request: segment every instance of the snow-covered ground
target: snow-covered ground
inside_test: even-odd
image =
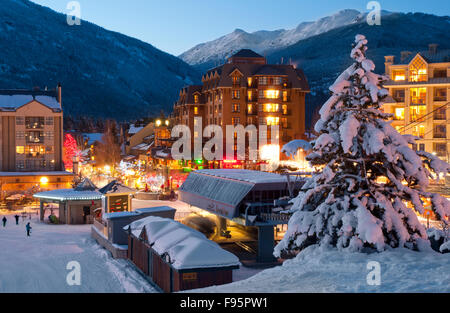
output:
[[[340,252],[335,250],[323,251],[313,246],[306,249],[294,259],[286,261],[282,266],[266,270],[257,274],[249,279],[226,285],[195,290],[192,292],[209,293],[219,292],[232,293],[263,293],[334,292],[361,292],[365,293],[404,292],[450,292],[450,254],[441,254],[434,252],[419,252],[403,249],[371,254]],[[367,269],[368,263],[374,261],[379,262],[381,269],[381,281],[379,286],[372,286],[367,283],[367,277],[373,269]]]
[[[82,293],[127,292],[131,293],[142,292],[157,292],[154,288],[124,260],[114,260],[107,251],[103,249],[90,237],[91,225],[74,226],[64,225],[50,225],[38,223],[36,214],[31,221],[32,229],[31,237],[26,238],[25,224],[29,221],[28,217],[24,222],[20,217],[20,224],[15,226],[14,216],[7,216],[8,220],[6,227],[0,226],[0,292],[52,292],[60,293],[69,292]],[[65,268],[70,261],[78,261],[81,266],[81,286],[68,286],[66,278],[70,271]]]

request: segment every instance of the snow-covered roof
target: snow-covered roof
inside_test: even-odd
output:
[[[153,144],[154,143],[149,144],[143,143],[140,144],[133,147],[132,148],[132,149],[139,150],[147,150],[151,148]]]
[[[117,219],[129,217],[133,217],[138,216],[142,214],[146,214],[150,213],[161,212],[173,211],[177,210],[173,208],[168,206],[163,206],[159,207],[145,208],[134,210],[136,211],[128,212],[129,211],[120,212],[104,213],[102,217],[106,220]]]
[[[95,191],[98,189],[95,185],[89,178],[85,178],[85,179],[73,189],[76,191]]]
[[[166,255],[166,259],[175,269],[180,270],[202,268],[235,267],[240,265],[238,258],[230,252],[224,250],[217,244],[207,239],[204,235],[197,231],[173,220],[153,216],[136,221],[125,227],[126,231],[130,228],[133,234],[138,237],[145,228],[148,241],[154,251],[161,255]]]
[[[134,189],[129,187],[122,184],[116,180],[114,180],[99,190],[100,193],[105,194],[122,194],[127,193],[125,194],[134,193],[137,191]]]
[[[53,171],[49,172],[0,172],[0,176],[8,176],[12,177],[17,176],[73,176],[74,174],[70,172],[62,171]]]
[[[102,198],[102,194],[97,191],[77,191],[73,189],[57,189],[59,190],[48,191],[35,194],[33,197],[40,199],[56,200],[61,201],[86,200],[99,200]]]
[[[86,137],[88,141],[88,145],[91,145],[95,143],[96,142],[100,142],[102,139],[103,134],[101,133],[84,133],[83,136],[85,139]]]
[[[34,100],[46,106],[51,109],[61,109],[61,106],[57,99],[54,97],[43,95],[36,95],[36,96],[29,94],[0,94],[0,108],[10,110],[16,110],[22,106],[31,102]]]
[[[231,179],[244,182],[254,183],[252,184],[263,183],[287,182],[286,177],[278,174],[266,172],[248,170],[238,169],[209,169],[205,170],[199,170],[193,173]]]
[[[145,127],[136,127],[133,123],[131,126],[130,124],[130,129],[128,130],[128,134],[132,134],[132,135],[136,134],[144,128]]]

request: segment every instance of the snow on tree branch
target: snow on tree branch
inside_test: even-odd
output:
[[[440,195],[427,192],[429,180],[437,175],[450,172],[450,165],[429,153],[413,151],[409,146],[416,141],[413,136],[402,136],[391,126],[390,115],[380,110],[388,91],[382,87],[387,78],[373,73],[375,66],[373,62],[366,58],[367,40],[363,35],[357,35],[351,51],[354,63],[341,74],[330,88],[332,95],[320,110],[320,118],[314,129],[320,134],[312,143],[312,150],[307,158],[311,164],[322,170],[308,179],[297,198],[293,199],[292,214],[284,239],[275,247],[274,256],[301,250],[311,245],[317,244],[323,247],[336,247],[341,250],[362,251],[369,249],[381,251],[391,248],[402,247],[418,250],[426,248],[430,244],[424,227],[419,221],[415,212],[423,213],[427,202],[430,208],[443,223],[449,225],[450,202]],[[296,144],[292,144],[291,148],[297,148]],[[293,151],[286,147],[286,151]]]

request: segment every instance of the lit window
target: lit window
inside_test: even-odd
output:
[[[264,104],[264,109],[263,111],[267,113],[274,113],[279,112],[279,104],[273,103],[266,103],[268,104]]]
[[[395,119],[398,120],[404,120],[404,108],[396,108],[395,111]]]
[[[198,115],[198,107],[194,107],[194,114],[197,115]]]
[[[278,90],[264,90],[264,98],[269,99],[278,99],[280,94],[280,91]]]
[[[286,102],[288,101],[288,92],[287,91],[283,91],[283,101]]]
[[[420,57],[416,57],[409,67],[410,81],[414,82],[427,81],[427,66]]]
[[[235,125],[239,125],[240,123],[240,118],[236,117],[232,118],[232,124]]]
[[[240,99],[240,91],[238,90],[234,90],[232,94],[233,99]]]
[[[412,88],[410,89],[411,99],[411,105],[424,105],[426,104],[427,90],[426,88]]]
[[[248,91],[248,101],[252,101],[252,91]]]
[[[394,70],[393,73],[393,77],[395,81],[404,81],[406,78],[405,71],[403,70]]]
[[[288,113],[288,106],[287,105],[283,105],[282,107],[283,115],[288,115],[289,111]]]
[[[269,126],[275,125],[279,125],[279,117],[267,117],[266,120],[266,124]]]
[[[24,154],[25,152],[25,147],[23,146],[16,146],[16,153],[19,154]]]
[[[248,114],[252,114],[253,112],[253,108],[252,104],[248,104],[247,108],[248,112]]]
[[[424,138],[425,134],[425,126],[423,125],[416,125],[418,126],[414,126],[412,131],[413,135],[414,136],[422,138]]]
[[[194,95],[194,103],[197,104],[199,100],[199,96],[198,95]]]
[[[240,105],[238,104],[233,104],[232,108],[232,112],[235,113],[241,112],[240,111]]]

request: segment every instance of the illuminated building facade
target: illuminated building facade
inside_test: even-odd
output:
[[[63,116],[61,96],[61,85],[52,90],[40,90],[36,88],[32,90],[0,90],[0,182],[2,191],[21,191],[38,186],[47,189],[61,188],[69,186],[72,181],[73,174],[64,172],[64,165],[62,161],[63,149]]]
[[[385,86],[389,91],[390,95],[385,102],[384,111],[394,115],[393,126],[402,134],[411,134],[421,139],[411,148],[432,153],[446,161],[450,160],[449,153],[450,134],[447,129],[450,119],[448,108],[450,87],[450,50],[439,50],[436,44],[430,44],[428,50],[416,53],[406,51],[401,53],[400,61],[396,64],[394,56],[385,56],[385,71],[390,80]]]
[[[191,129],[192,139],[203,135],[197,133],[194,129],[195,117],[201,117],[203,130],[208,125],[221,125],[225,137],[227,125],[255,125],[259,131],[260,125],[279,125],[279,142],[280,146],[294,139],[305,139],[305,97],[309,90],[308,82],[302,70],[290,65],[277,65],[267,64],[266,58],[250,50],[244,49],[231,56],[226,64],[207,71],[202,77],[202,85],[189,86],[182,89],[179,95],[179,99],[175,104],[173,113],[174,123],[186,125]],[[268,127],[268,144],[270,144],[270,127]],[[203,138],[204,144],[209,138]]]

